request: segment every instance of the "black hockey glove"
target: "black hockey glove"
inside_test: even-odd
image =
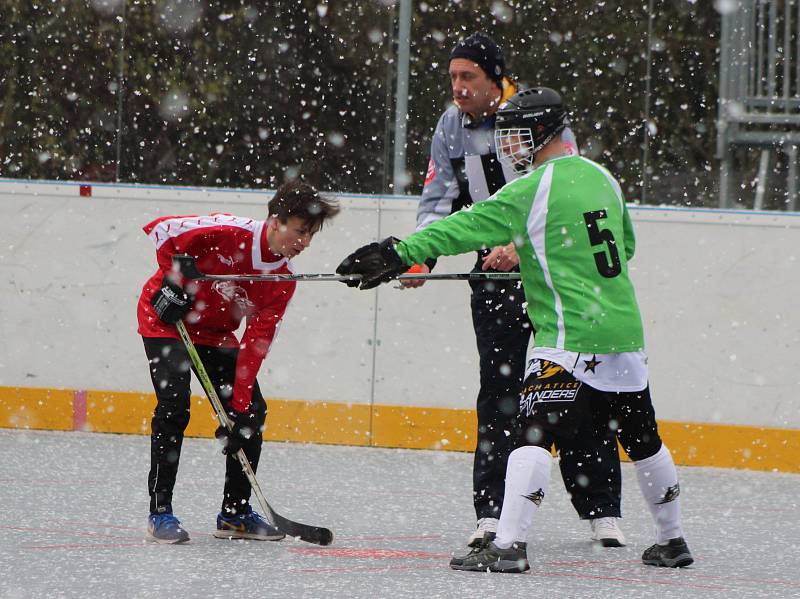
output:
[[[337,268],[336,273],[342,275],[359,274],[363,276],[360,280],[344,281],[349,287],[358,287],[363,290],[371,289],[400,275],[407,271],[409,266],[404,263],[393,247],[399,240],[393,237],[388,237],[379,243],[373,242],[358,249],[343,260]]]
[[[220,426],[215,430],[215,437],[223,444],[222,453],[226,455],[233,455],[256,433],[259,425],[256,414],[249,410],[247,412],[241,413],[234,410],[228,410],[227,415],[232,424],[232,429],[228,431],[227,427]]]
[[[166,274],[162,280],[162,286],[151,298],[150,302],[159,318],[163,322],[167,324],[174,324],[183,318],[191,310],[193,299],[180,285],[171,281]]]

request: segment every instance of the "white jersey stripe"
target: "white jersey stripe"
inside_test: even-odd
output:
[[[283,257],[274,262],[263,262],[261,259],[261,246],[260,241],[264,227],[267,227],[270,221],[263,221],[258,223],[258,226],[255,231],[252,246],[252,263],[254,269],[266,271],[272,271],[278,269],[284,262],[288,263],[287,259]]]
[[[553,294],[554,298],[554,307],[557,318],[557,335],[556,348],[563,349],[565,336],[563,306],[560,296],[553,283],[546,255],[546,242],[545,238],[548,208],[548,203],[554,167],[552,163],[547,165],[537,188],[536,195],[532,203],[527,223],[528,234],[535,252],[537,260],[541,268],[546,284]]]
[[[262,271],[273,271],[279,268],[285,263],[289,264],[290,270],[295,271],[285,256],[274,262],[264,262],[261,258],[261,246],[259,242],[264,228],[269,221],[259,221],[227,214],[214,214],[205,216],[189,217],[183,217],[163,220],[156,225],[148,236],[158,249],[171,238],[176,237],[189,231],[222,226],[227,226],[240,228],[252,232],[251,253],[253,268]]]
[[[189,217],[182,217],[164,220],[158,223],[148,235],[158,249],[171,238],[196,229],[220,226],[229,226],[242,228],[253,232],[263,222],[227,214],[216,214],[207,216]]]
[[[488,185],[481,155],[464,155],[465,166],[470,196],[473,202],[482,201],[488,199],[491,195]]]
[[[601,171],[608,181],[615,193],[620,205],[624,210],[624,204],[622,196],[622,191],[620,186],[616,179],[601,165],[585,158],[586,157],[579,157],[585,162]]]

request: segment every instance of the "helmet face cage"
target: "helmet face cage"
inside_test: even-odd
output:
[[[560,95],[555,90],[543,87],[520,91],[499,107],[495,121],[495,144],[498,158],[503,166],[522,174],[533,169],[535,155],[558,135],[566,126],[567,113]]]
[[[518,173],[524,173],[532,171],[535,153],[539,148],[535,148],[533,134],[530,128],[513,127],[515,128],[500,128],[495,130],[495,143],[498,159],[502,165]]]

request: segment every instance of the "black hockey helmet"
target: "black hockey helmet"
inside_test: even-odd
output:
[[[495,138],[498,157],[500,161],[517,171],[524,172],[532,167],[535,154],[565,128],[567,123],[567,112],[560,94],[551,88],[537,87],[518,92],[499,107],[495,123]]]

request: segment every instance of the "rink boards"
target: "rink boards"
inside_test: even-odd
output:
[[[679,463],[800,472],[800,380],[795,349],[800,345],[800,316],[795,307],[799,294],[800,214],[631,207],[638,242],[631,268],[644,318],[654,400],[664,436]],[[145,358],[136,330],[135,305],[142,283],[155,269],[154,249],[140,227],[158,215],[224,212],[263,219],[269,193],[244,190],[210,190],[130,185],[122,186],[0,180],[1,272],[0,427],[147,433],[154,401]],[[436,282],[414,291],[383,286],[379,291],[359,292],[336,283],[301,283],[258,380],[269,402],[268,439],[339,444],[470,450],[474,447],[474,399],[477,392],[477,359],[469,309],[469,288],[465,282]],[[360,244],[391,234],[401,237],[413,231],[415,198],[340,195],[343,213],[315,239],[310,249],[295,261],[298,272],[332,272],[342,258]],[[198,385],[189,434],[209,436],[215,427]],[[441,259],[437,272],[466,271],[472,266],[473,256]]]

